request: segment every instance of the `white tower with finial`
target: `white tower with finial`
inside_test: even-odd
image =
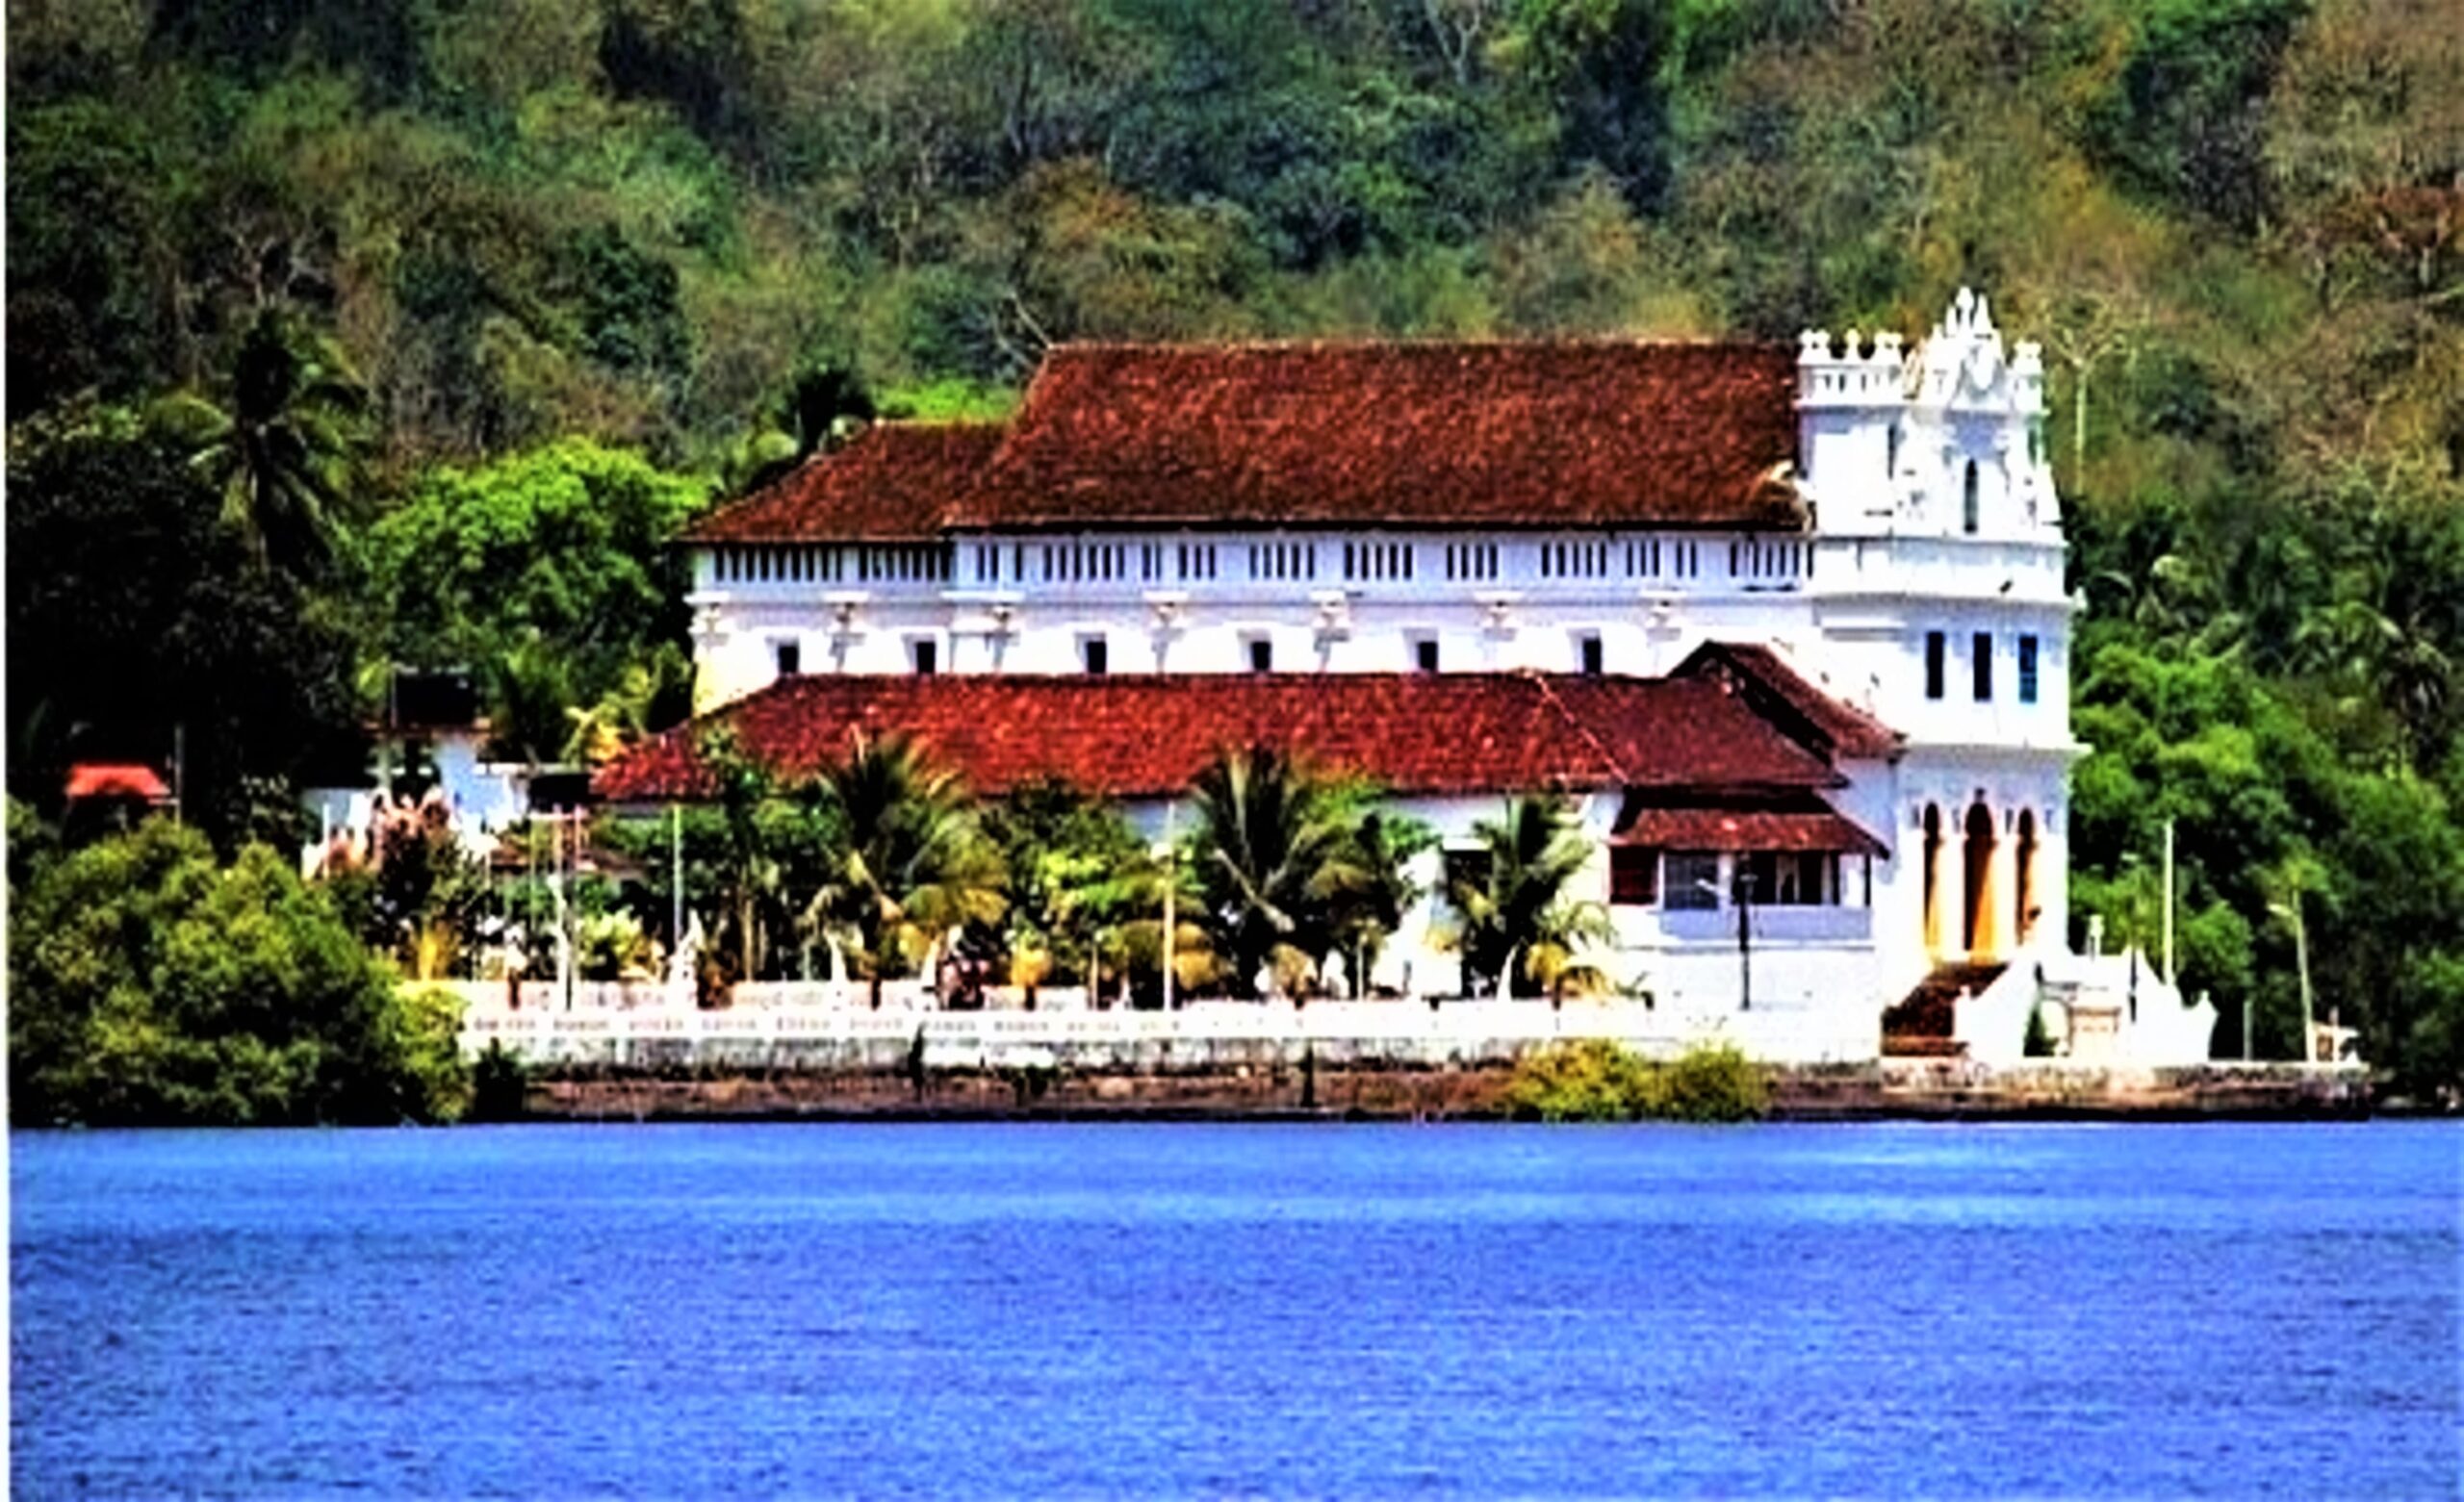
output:
[[[2068,724],[2069,618],[2062,517],[2043,445],[2044,391],[2040,351],[2029,342],[2007,347],[1984,297],[1964,289],[1929,336],[1910,351],[1892,334],[1836,344],[1820,330],[1801,336],[1798,365],[1802,484],[1818,536],[1811,597],[1827,688],[1872,709],[1907,736],[1888,805],[1867,811],[1895,829],[1893,867],[1877,890],[1877,947],[1889,968],[1912,980],[1939,963],[2004,963],[2037,947],[2066,944],[2067,768],[2080,752]]]

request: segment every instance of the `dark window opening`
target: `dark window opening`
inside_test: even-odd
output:
[[[1946,639],[1943,632],[1927,632],[1925,647],[1926,699],[1940,700],[1945,696],[1946,651]]]
[[[1610,901],[1613,905],[1648,906],[1656,904],[1659,853],[1656,849],[1637,846],[1612,846],[1610,850]]]
[[[1250,672],[1261,674],[1270,673],[1272,669],[1271,642],[1264,638],[1253,638],[1247,644]]]
[[[1978,632],[1972,636],[1972,659],[1973,696],[1976,701],[1984,702],[1991,700],[1992,686],[1992,637],[1988,633]]]
[[[1434,638],[1421,640],[1415,643],[1415,659],[1417,670],[1424,674],[1436,674],[1439,670],[1439,644]]]
[[[1968,461],[1964,470],[1963,510],[1964,531],[1970,536],[1980,532],[1981,516],[1978,468],[1974,461]]]
[[[777,672],[780,676],[792,676],[801,673],[801,652],[800,644],[789,642],[777,644],[774,650]]]
[[[2039,639],[2033,635],[2021,635],[2018,640],[2018,696],[2021,703],[2034,704],[2039,700]]]
[[[912,661],[915,675],[921,676],[934,675],[937,670],[937,643],[928,639],[919,639],[912,643]]]
[[[1718,885],[1719,857],[1715,852],[1670,852],[1666,857],[1663,905],[1670,910],[1712,910],[1721,904]]]
[[[1580,672],[1585,675],[1600,676],[1604,672],[1604,657],[1602,638],[1594,633],[1580,638],[1579,647]]]
[[[1082,656],[1085,672],[1091,675],[1102,675],[1108,674],[1108,642],[1101,638],[1088,638],[1082,644]]]

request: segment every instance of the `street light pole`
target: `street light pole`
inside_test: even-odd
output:
[[[2289,901],[2271,904],[2271,910],[2289,919],[2296,940],[2302,1026],[2301,1059],[2306,1064],[2316,1063],[2316,1038],[2314,1021],[2314,1000],[2307,953],[2302,890],[2297,884],[2289,891]]]
[[[1741,975],[1741,1010],[1751,1010],[1750,914],[1752,890],[1755,883],[1754,873],[1747,871],[1739,873],[1735,894],[1738,916],[1738,934]]]
[[[1167,802],[1162,857],[1164,862],[1163,930],[1160,950],[1162,961],[1162,1009],[1168,1013],[1175,1007],[1175,901],[1177,881],[1176,859],[1176,801]]]
[[[2306,944],[2306,929],[2301,894],[2297,887],[2293,894],[2293,924],[2297,946],[2297,958],[2301,1003],[2303,1033],[2302,1055],[2305,1064],[2316,1064],[2316,1035],[2314,1020],[2314,998]]]

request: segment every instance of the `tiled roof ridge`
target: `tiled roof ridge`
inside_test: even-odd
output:
[[[1529,678],[1536,686],[1541,697],[1559,716],[1598,755],[1610,776],[1621,782],[1630,781],[1630,769],[1622,759],[1615,755],[1584,718],[1575,713],[1556,691],[1548,675],[1527,670]]]
[[[957,461],[966,461],[966,471],[958,485],[972,484],[1010,431],[1010,420],[964,419],[921,420],[897,419],[869,421],[841,444],[818,447],[763,483],[724,501],[687,525],[674,541],[686,546],[717,542],[753,546],[825,540],[807,534],[815,519],[804,513],[837,508],[832,526],[853,540],[896,537],[921,542],[945,535],[960,496],[956,486],[942,493],[935,482]],[[915,515],[914,497],[898,494],[900,481],[920,483],[939,496],[929,516]],[[984,443],[982,454],[949,454],[953,440]],[[882,467],[892,464],[892,448],[906,467],[886,486]],[[885,516],[863,512],[867,499],[886,507]],[[854,496],[828,489],[835,484],[860,487]]]
[[[1797,346],[1789,342],[1742,337],[1593,334],[1547,334],[1539,335],[1441,335],[1260,337],[1204,341],[1075,340],[1048,345],[1044,360],[1078,352],[1163,352],[1202,356],[1227,351],[1275,352],[1475,349],[1519,350],[1524,349],[1782,349],[1793,351]]]

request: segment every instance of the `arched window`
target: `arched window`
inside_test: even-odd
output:
[[[1943,845],[1942,822],[1938,807],[1929,803],[1924,809],[1921,820],[1923,834],[1922,864],[1922,931],[1928,955],[1938,954],[1940,949],[1939,866]]]
[[[1992,898],[1992,856],[1996,840],[1993,817],[1982,802],[1972,805],[1964,821],[1964,907],[1962,944],[1972,960],[1989,956],[1997,951],[1990,913]]]
[[[2037,915],[2034,872],[2038,844],[2036,816],[2031,808],[2019,814],[2017,825],[2017,844],[2015,864],[2015,932],[2016,943],[2023,945],[2031,938]]]
[[[1980,515],[1979,475],[1976,463],[1972,460],[1965,464],[1964,481],[1963,509],[1964,531],[1969,535],[1976,535],[1980,529]]]

